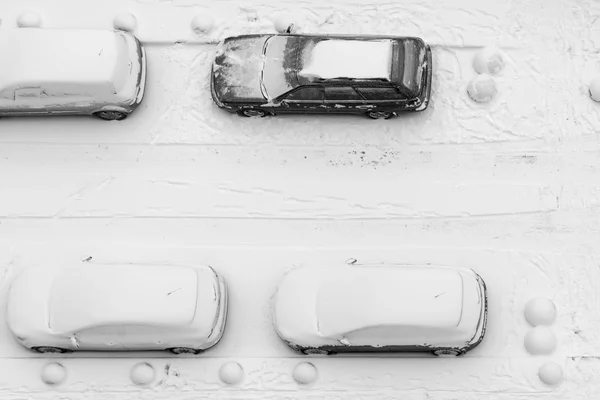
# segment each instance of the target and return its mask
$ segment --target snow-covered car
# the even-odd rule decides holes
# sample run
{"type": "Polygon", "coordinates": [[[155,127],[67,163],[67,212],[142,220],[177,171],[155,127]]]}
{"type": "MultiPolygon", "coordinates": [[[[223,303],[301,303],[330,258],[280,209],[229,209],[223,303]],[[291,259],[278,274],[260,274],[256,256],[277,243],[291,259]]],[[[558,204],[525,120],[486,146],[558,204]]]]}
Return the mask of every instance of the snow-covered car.
{"type": "Polygon", "coordinates": [[[432,72],[432,57],[430,48],[421,38],[409,37],[328,35],[324,36],[283,34],[279,35],[262,34],[231,37],[224,40],[219,47],[213,66],[211,77],[212,98],[219,107],[243,116],[261,116],[288,113],[316,113],[363,114],[375,119],[388,118],[402,111],[420,111],[426,109],[430,98],[432,72]]]}
{"type": "Polygon", "coordinates": [[[123,120],[141,103],[144,93],[146,74],[146,58],[142,44],[131,34],[123,31],[28,28],[24,29],[11,29],[0,32],[0,116],[93,115],[106,120],[123,120]]]}
{"type": "Polygon", "coordinates": [[[42,353],[57,353],[81,350],[111,351],[168,350],[176,354],[188,353],[197,354],[215,345],[221,338],[225,327],[227,314],[227,288],[223,279],[210,267],[200,266],[196,267],[149,265],[104,265],[87,264],[63,269],[39,266],[28,268],[16,276],[9,289],[7,308],[7,323],[11,332],[23,346],[42,353]]]}
{"type": "Polygon", "coordinates": [[[276,292],[274,306],[274,322],[277,333],[292,348],[306,354],[332,354],[346,352],[428,352],[437,355],[461,355],[478,345],[483,338],[487,319],[486,287],[480,276],[470,269],[422,266],[344,266],[329,268],[303,268],[293,269],[285,275],[276,292]]]}

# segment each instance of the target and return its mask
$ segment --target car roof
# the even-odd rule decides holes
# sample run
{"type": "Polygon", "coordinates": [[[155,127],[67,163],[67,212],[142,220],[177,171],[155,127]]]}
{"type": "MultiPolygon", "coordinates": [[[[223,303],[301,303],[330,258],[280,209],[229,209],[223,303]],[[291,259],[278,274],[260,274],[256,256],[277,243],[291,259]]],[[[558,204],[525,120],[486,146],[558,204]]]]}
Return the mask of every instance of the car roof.
{"type": "Polygon", "coordinates": [[[335,79],[340,78],[381,80],[392,81],[391,71],[392,67],[393,46],[396,41],[391,39],[373,39],[325,38],[316,42],[305,51],[303,57],[303,67],[299,74],[304,77],[312,79],[335,79]]]}
{"type": "Polygon", "coordinates": [[[213,298],[214,282],[208,279],[199,280],[197,271],[201,271],[191,267],[147,265],[92,265],[63,269],[54,277],[49,296],[49,328],[54,332],[70,332],[97,326],[134,325],[178,326],[189,324],[195,317],[198,292],[207,293],[213,298]]]}
{"type": "Polygon", "coordinates": [[[24,87],[43,87],[55,85],[80,88],[82,90],[115,90],[110,85],[122,79],[127,70],[123,65],[128,66],[127,46],[127,33],[105,30],[82,30],[31,28],[9,29],[0,33],[0,90],[24,87]]]}
{"type": "Polygon", "coordinates": [[[428,267],[349,267],[343,275],[324,279],[319,286],[316,306],[319,331],[324,336],[335,336],[375,327],[403,327],[427,330],[443,329],[447,330],[458,326],[462,317],[463,305],[463,281],[461,273],[452,269],[428,267]]]}

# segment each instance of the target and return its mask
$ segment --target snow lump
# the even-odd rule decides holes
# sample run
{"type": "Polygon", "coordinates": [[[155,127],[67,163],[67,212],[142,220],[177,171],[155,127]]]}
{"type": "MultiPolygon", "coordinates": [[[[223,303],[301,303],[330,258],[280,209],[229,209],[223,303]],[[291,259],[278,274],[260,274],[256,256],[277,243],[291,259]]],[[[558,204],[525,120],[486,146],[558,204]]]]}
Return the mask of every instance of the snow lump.
{"type": "Polygon", "coordinates": [[[525,318],[532,326],[547,325],[551,325],[554,321],[556,317],[556,308],[553,302],[550,299],[541,297],[532,299],[525,305],[525,318]]]}
{"type": "Polygon", "coordinates": [[[556,348],[557,342],[556,336],[550,328],[543,326],[533,327],[526,335],[524,342],[526,350],[533,355],[545,355],[552,354],[556,348]]]}
{"type": "Polygon", "coordinates": [[[474,101],[480,103],[485,103],[491,101],[495,95],[497,91],[495,82],[491,76],[487,74],[482,74],[474,77],[469,83],[467,88],[467,92],[470,98],[474,101]]]}

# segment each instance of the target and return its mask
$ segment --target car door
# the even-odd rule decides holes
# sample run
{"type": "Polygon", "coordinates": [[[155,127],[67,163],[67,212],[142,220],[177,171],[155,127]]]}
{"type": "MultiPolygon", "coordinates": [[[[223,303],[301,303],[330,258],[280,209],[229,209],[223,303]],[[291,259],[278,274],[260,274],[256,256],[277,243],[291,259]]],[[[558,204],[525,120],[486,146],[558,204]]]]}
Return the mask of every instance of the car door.
{"type": "Polygon", "coordinates": [[[327,111],[331,113],[357,113],[357,108],[361,110],[360,106],[364,105],[365,100],[353,87],[347,86],[332,86],[330,87],[324,87],[324,93],[325,97],[324,102],[327,111]]]}
{"type": "Polygon", "coordinates": [[[48,96],[46,91],[40,87],[23,87],[14,89],[6,94],[10,97],[12,92],[12,101],[9,100],[5,114],[10,115],[40,115],[47,114],[47,100],[48,96]]]}
{"type": "Polygon", "coordinates": [[[84,329],[73,333],[70,340],[74,348],[82,350],[115,351],[120,351],[124,349],[121,339],[125,332],[124,327],[122,326],[110,325],[112,326],[101,326],[84,329]]]}
{"type": "Polygon", "coordinates": [[[406,108],[407,98],[397,87],[360,87],[356,90],[364,97],[365,103],[360,107],[365,111],[369,110],[392,111],[401,111],[406,108]]]}
{"type": "Polygon", "coordinates": [[[171,346],[171,343],[167,340],[173,339],[176,331],[175,329],[169,336],[168,332],[155,326],[145,325],[127,325],[123,327],[124,333],[121,339],[124,349],[129,351],[154,350],[163,350],[171,346]]]}
{"type": "Polygon", "coordinates": [[[316,113],[325,112],[324,107],[324,97],[322,88],[315,86],[309,86],[307,87],[301,87],[288,93],[280,102],[279,107],[273,111],[277,113],[316,113]]]}

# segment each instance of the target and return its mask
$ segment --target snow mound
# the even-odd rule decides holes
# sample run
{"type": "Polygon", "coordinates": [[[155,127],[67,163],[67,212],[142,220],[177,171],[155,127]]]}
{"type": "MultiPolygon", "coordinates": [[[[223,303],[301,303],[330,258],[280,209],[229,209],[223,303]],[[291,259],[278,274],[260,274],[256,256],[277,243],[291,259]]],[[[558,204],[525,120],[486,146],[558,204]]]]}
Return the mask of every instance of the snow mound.
{"type": "Polygon", "coordinates": [[[473,66],[476,71],[481,74],[487,73],[488,74],[497,74],[504,68],[505,64],[503,56],[501,50],[495,47],[485,47],[476,53],[473,60],[473,66]]]}
{"type": "Polygon", "coordinates": [[[219,371],[219,376],[221,380],[225,383],[233,385],[240,383],[242,381],[244,374],[243,370],[240,364],[236,362],[229,362],[222,365],[219,371]]]}
{"type": "Polygon", "coordinates": [[[317,370],[315,366],[311,363],[307,362],[300,362],[295,368],[293,372],[293,376],[294,380],[300,384],[309,384],[315,382],[317,378],[317,370]]]}
{"type": "Polygon", "coordinates": [[[549,385],[558,385],[563,379],[563,370],[561,366],[554,362],[547,362],[540,367],[538,374],[541,381],[549,385]]]}
{"type": "Polygon", "coordinates": [[[204,14],[198,14],[192,19],[191,24],[192,29],[196,34],[200,34],[209,32],[214,26],[214,22],[213,18],[208,15],[204,14]]]}
{"type": "Polygon", "coordinates": [[[491,101],[495,95],[497,91],[495,82],[491,76],[487,74],[481,74],[472,79],[469,83],[467,88],[467,92],[470,98],[474,101],[480,103],[485,103],[491,101]]]}
{"type": "Polygon", "coordinates": [[[597,78],[596,78],[590,83],[589,88],[589,94],[593,101],[600,102],[600,77],[599,77],[597,78]]]}
{"type": "Polygon", "coordinates": [[[34,28],[41,27],[42,21],[40,15],[36,13],[32,12],[25,12],[20,14],[17,19],[17,23],[18,27],[25,28],[34,28]]]}
{"type": "Polygon", "coordinates": [[[533,298],[525,305],[525,318],[532,326],[547,325],[551,325],[554,321],[556,317],[556,308],[553,302],[547,298],[533,298]]]}
{"type": "Polygon", "coordinates": [[[280,14],[275,17],[273,21],[274,25],[276,31],[280,33],[294,33],[296,30],[296,24],[295,24],[292,16],[288,14],[280,14]]]}
{"type": "Polygon", "coordinates": [[[113,21],[113,25],[115,29],[124,31],[129,32],[134,32],[137,26],[137,19],[133,14],[129,13],[123,13],[116,16],[113,21]]]}
{"type": "Polygon", "coordinates": [[[150,383],[154,380],[155,376],[155,371],[153,367],[149,363],[144,362],[136,364],[132,369],[130,377],[133,382],[137,385],[146,385],[150,383]]]}
{"type": "Polygon", "coordinates": [[[41,374],[41,378],[43,382],[50,385],[54,385],[59,384],[65,380],[66,376],[66,370],[61,364],[57,363],[49,363],[43,367],[41,374]]]}
{"type": "Polygon", "coordinates": [[[556,336],[552,330],[547,327],[539,326],[531,329],[525,336],[525,347],[528,352],[533,355],[545,355],[552,354],[556,348],[557,342],[556,336]]]}

